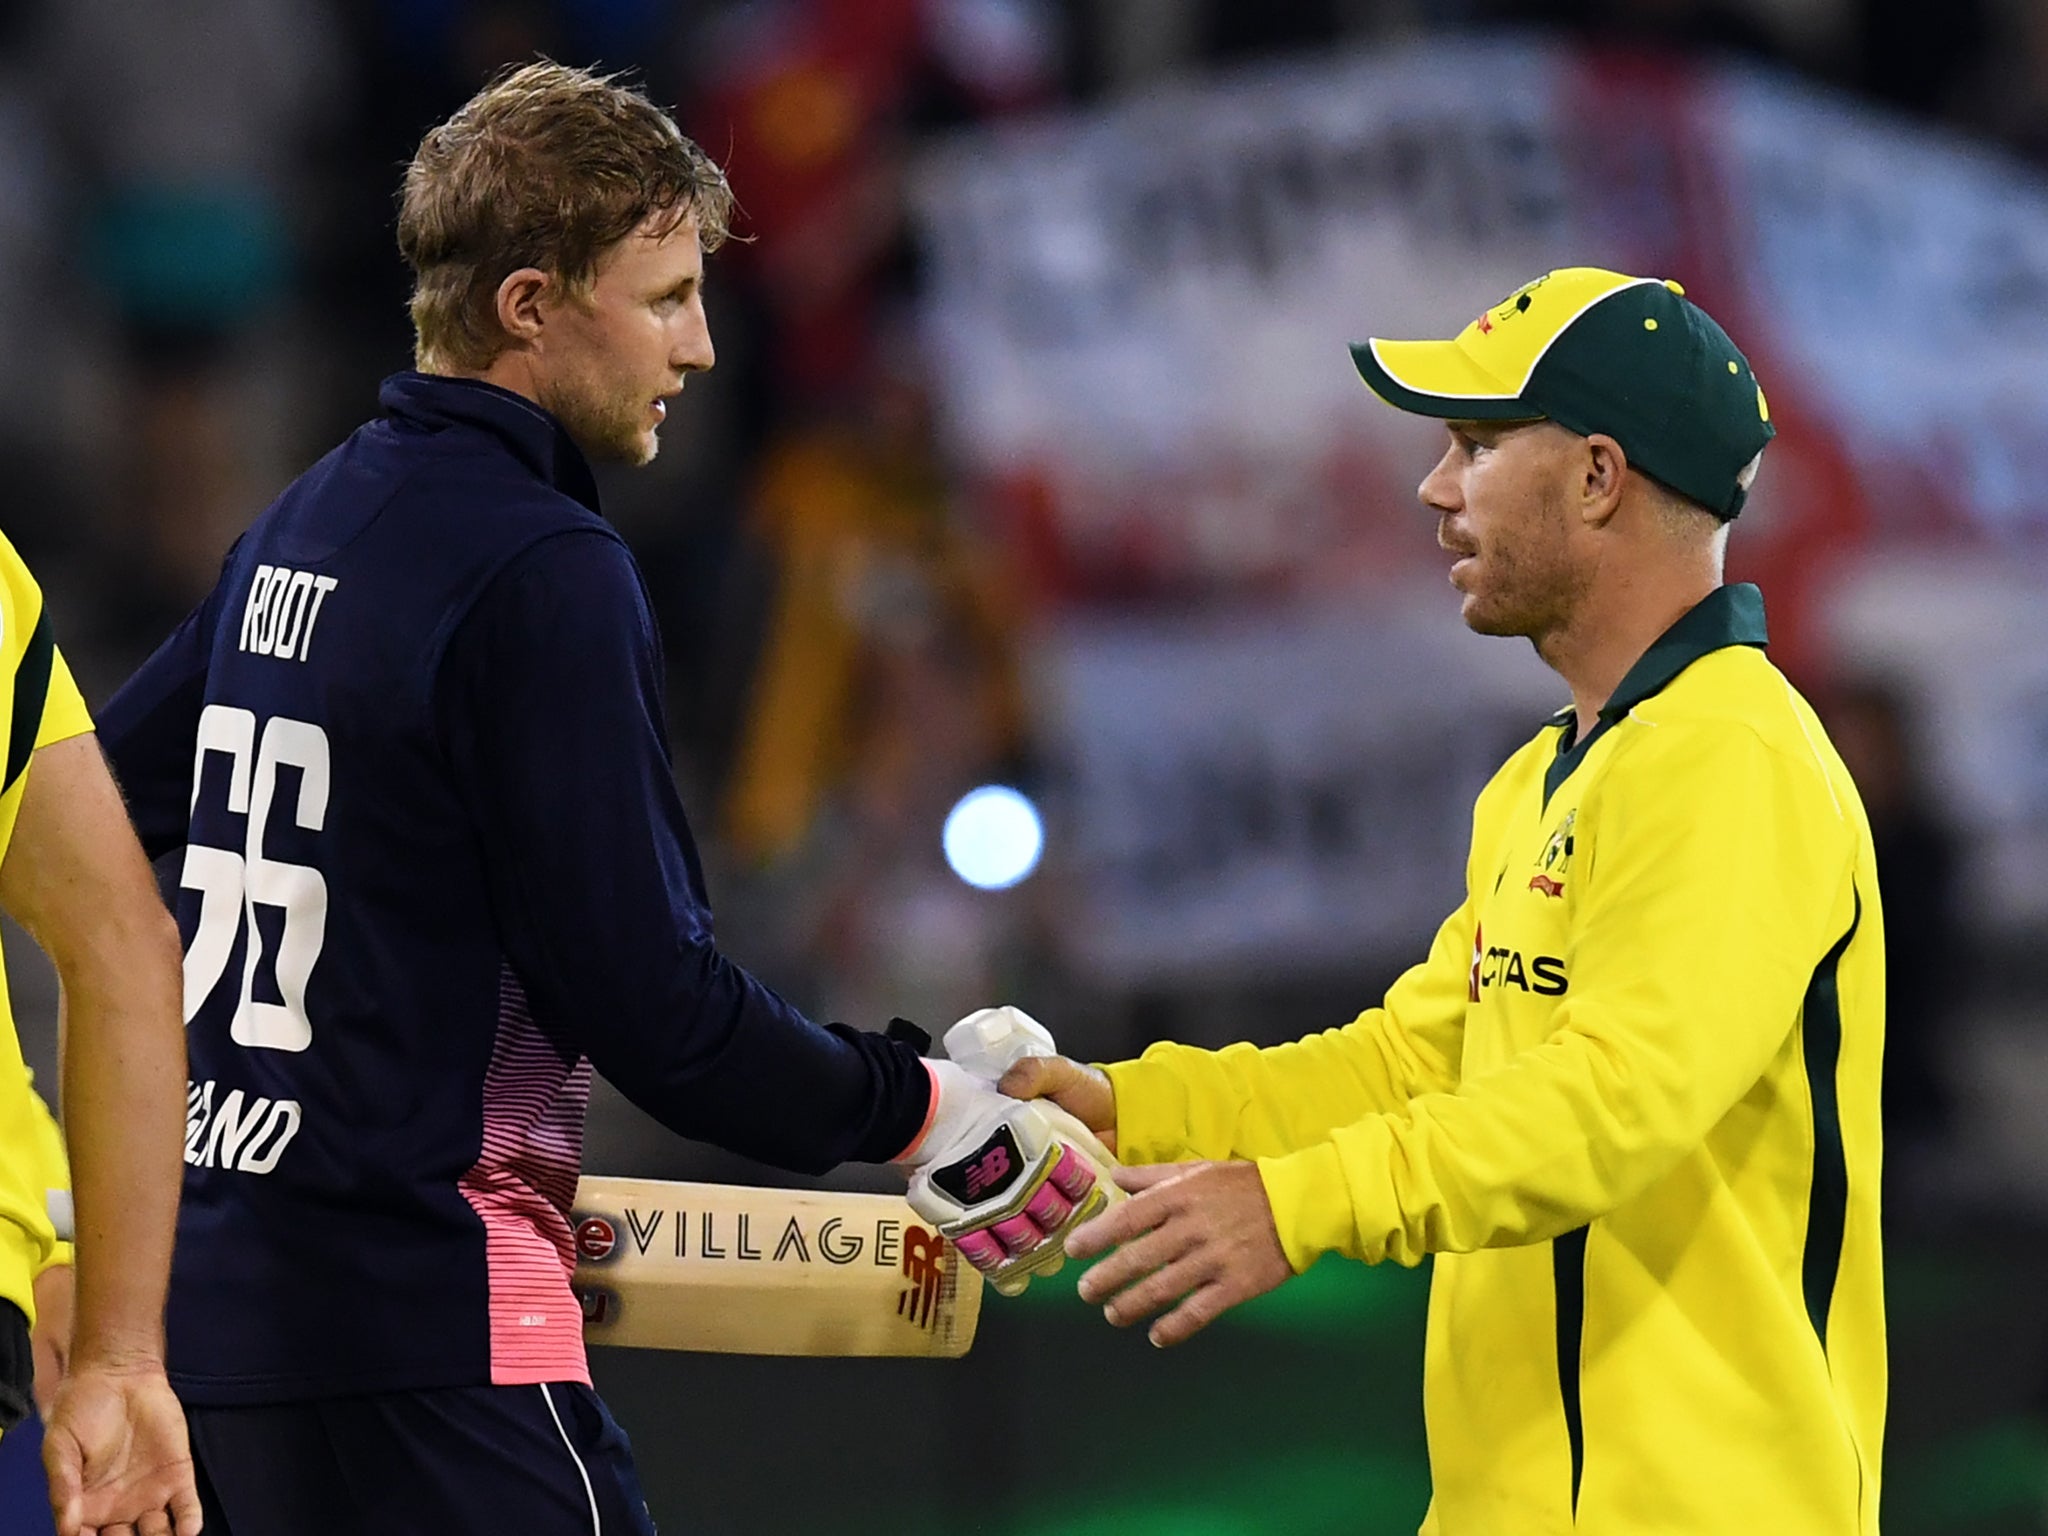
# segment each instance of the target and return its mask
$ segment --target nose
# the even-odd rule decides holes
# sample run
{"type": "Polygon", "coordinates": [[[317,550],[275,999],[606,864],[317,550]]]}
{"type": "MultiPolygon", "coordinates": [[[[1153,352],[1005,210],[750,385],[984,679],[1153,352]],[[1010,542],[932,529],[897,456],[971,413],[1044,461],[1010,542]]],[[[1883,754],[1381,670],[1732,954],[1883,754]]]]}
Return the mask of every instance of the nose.
{"type": "Polygon", "coordinates": [[[709,371],[715,364],[716,356],[706,315],[699,305],[691,305],[672,356],[672,365],[681,373],[709,371]]]}
{"type": "Polygon", "coordinates": [[[1456,452],[1455,445],[1447,449],[1438,462],[1418,485],[1418,496],[1423,506],[1441,515],[1450,515],[1462,507],[1462,499],[1452,461],[1456,452]]]}

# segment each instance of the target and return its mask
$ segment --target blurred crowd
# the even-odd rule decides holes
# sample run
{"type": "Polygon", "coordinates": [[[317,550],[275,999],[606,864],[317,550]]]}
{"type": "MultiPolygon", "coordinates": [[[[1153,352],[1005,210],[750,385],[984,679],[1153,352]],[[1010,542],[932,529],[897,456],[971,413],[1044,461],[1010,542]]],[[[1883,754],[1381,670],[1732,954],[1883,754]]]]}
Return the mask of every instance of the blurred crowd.
{"type": "MultiPolygon", "coordinates": [[[[41,573],[89,696],[100,700],[206,587],[227,545],[284,482],[374,409],[375,381],[409,362],[405,280],[391,234],[397,176],[421,134],[503,63],[536,55],[632,68],[730,171],[750,238],[715,259],[709,293],[719,367],[692,387],[652,471],[605,478],[608,508],[643,560],[664,626],[679,769],[740,954],[817,1011],[874,1026],[898,1011],[940,1022],[968,1006],[1049,986],[1042,895],[979,896],[945,873],[935,826],[962,790],[1030,767],[1018,672],[1019,604],[948,467],[910,321],[920,270],[905,203],[905,170],[918,144],[959,125],[1109,97],[1256,56],[1360,46],[1422,30],[1506,24],[1561,29],[1619,49],[1736,50],[2048,160],[2048,9],[2032,0],[834,0],[6,0],[0,32],[0,521],[41,573]]],[[[1941,869],[1945,836],[1916,799],[1897,702],[1874,688],[1842,695],[1845,749],[1869,764],[1866,790],[1910,859],[1941,869]]],[[[1937,1123],[1942,1101],[1930,1088],[1910,1111],[1937,1123]]]]}

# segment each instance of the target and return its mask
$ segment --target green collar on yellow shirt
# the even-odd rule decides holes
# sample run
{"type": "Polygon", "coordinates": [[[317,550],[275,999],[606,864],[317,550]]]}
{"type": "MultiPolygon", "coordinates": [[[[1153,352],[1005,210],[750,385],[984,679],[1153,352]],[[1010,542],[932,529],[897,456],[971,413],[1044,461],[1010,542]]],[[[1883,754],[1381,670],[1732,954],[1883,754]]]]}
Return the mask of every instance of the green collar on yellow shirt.
{"type": "Polygon", "coordinates": [[[1661,690],[1701,656],[1734,645],[1764,646],[1769,642],[1762,593],[1753,583],[1738,583],[1717,588],[1679,618],[1635,662],[1600,711],[1597,725],[1583,740],[1574,741],[1575,715],[1569,708],[1552,719],[1560,728],[1556,757],[1545,773],[1545,804],[1585,757],[1586,752],[1608,727],[1661,690]]]}

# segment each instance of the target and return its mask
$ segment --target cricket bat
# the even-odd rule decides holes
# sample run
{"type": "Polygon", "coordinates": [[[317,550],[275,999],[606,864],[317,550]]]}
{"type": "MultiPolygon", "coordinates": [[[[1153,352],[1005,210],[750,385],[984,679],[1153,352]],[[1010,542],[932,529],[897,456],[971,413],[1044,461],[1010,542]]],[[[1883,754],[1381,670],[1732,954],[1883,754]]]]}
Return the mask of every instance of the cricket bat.
{"type": "Polygon", "coordinates": [[[584,1176],[572,1212],[578,1263],[574,1276],[587,1343],[659,1349],[790,1356],[963,1356],[972,1343],[980,1309],[983,1278],[899,1196],[584,1176]]]}

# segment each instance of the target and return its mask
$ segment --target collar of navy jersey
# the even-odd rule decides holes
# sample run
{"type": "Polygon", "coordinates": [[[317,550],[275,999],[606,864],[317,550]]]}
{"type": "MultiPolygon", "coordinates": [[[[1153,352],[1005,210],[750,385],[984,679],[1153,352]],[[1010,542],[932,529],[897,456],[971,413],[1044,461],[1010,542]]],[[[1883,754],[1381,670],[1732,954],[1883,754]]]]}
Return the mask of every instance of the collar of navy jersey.
{"type": "Polygon", "coordinates": [[[502,442],[516,458],[543,481],[601,515],[598,487],[587,459],[552,413],[527,398],[483,381],[403,371],[384,380],[378,400],[388,416],[430,430],[458,424],[479,429],[502,442]]]}

